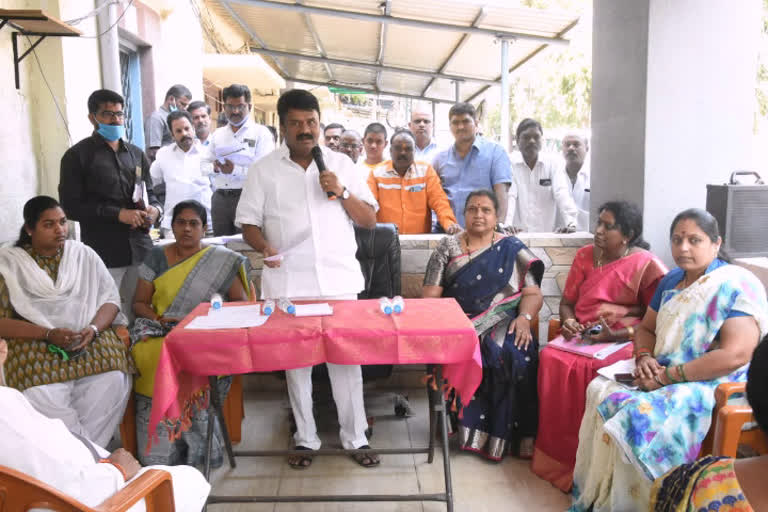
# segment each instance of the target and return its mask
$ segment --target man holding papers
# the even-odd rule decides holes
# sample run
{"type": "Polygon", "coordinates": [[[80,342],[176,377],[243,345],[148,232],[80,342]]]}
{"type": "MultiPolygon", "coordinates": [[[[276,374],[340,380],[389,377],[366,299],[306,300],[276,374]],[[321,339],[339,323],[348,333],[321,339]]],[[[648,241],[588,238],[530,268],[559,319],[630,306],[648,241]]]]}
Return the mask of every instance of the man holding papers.
{"type": "MultiPolygon", "coordinates": [[[[355,255],[357,247],[352,223],[369,228],[375,227],[377,204],[364,179],[347,156],[321,147],[321,158],[313,159],[312,149],[319,143],[319,102],[309,91],[294,89],[284,93],[278,101],[277,108],[285,144],[251,166],[237,210],[236,224],[243,227],[243,239],[266,257],[283,256],[266,260],[262,276],[262,298],[301,300],[354,300],[364,286],[364,279],[355,255]],[[318,168],[318,161],[328,169],[321,172],[318,168]]],[[[344,449],[369,448],[365,432],[367,424],[363,401],[361,366],[327,364],[340,426],[340,437],[344,449]]],[[[289,396],[297,428],[294,438],[297,449],[308,450],[306,456],[289,456],[289,465],[296,469],[306,469],[312,462],[311,451],[321,446],[312,411],[312,395],[311,366],[286,371],[289,396]]],[[[378,455],[355,455],[354,460],[366,468],[379,465],[378,455]]]]}
{"type": "Polygon", "coordinates": [[[217,129],[210,137],[210,143],[207,147],[207,154],[203,156],[201,165],[207,168],[212,162],[214,171],[212,183],[215,188],[211,201],[212,225],[215,236],[233,235],[239,231],[234,224],[235,212],[245,179],[250,165],[274,149],[274,140],[267,127],[255,123],[251,118],[251,92],[246,85],[233,84],[223,89],[222,94],[228,124],[217,129]]]}

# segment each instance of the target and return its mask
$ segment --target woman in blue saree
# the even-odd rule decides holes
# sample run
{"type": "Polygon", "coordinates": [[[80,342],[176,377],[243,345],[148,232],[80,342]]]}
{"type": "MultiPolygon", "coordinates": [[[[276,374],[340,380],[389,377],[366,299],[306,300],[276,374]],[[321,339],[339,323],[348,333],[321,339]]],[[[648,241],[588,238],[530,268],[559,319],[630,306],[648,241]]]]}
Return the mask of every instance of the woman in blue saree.
{"type": "Polygon", "coordinates": [[[461,412],[457,419],[460,449],[477,453],[491,460],[499,461],[510,451],[522,457],[531,458],[538,417],[537,381],[538,343],[532,336],[530,323],[542,306],[543,299],[540,288],[544,265],[519,239],[496,232],[498,201],[494,193],[488,190],[478,190],[469,194],[464,210],[466,231],[442,239],[430,258],[425,275],[423,297],[453,297],[472,320],[481,342],[483,365],[483,379],[477,392],[467,404],[457,404],[461,412]]]}
{"type": "Polygon", "coordinates": [[[638,329],[635,340],[635,391],[602,377],[593,380],[587,390],[587,406],[580,430],[573,489],[572,511],[599,511],[648,510],[652,481],[678,465],[691,462],[697,458],[711,422],[715,389],[721,382],[745,380],[749,361],[759,339],[768,332],[768,304],[764,287],[750,271],[727,263],[727,257],[719,253],[721,243],[716,220],[705,210],[689,209],[677,215],[670,230],[671,252],[678,266],[662,279],[638,329]]]}

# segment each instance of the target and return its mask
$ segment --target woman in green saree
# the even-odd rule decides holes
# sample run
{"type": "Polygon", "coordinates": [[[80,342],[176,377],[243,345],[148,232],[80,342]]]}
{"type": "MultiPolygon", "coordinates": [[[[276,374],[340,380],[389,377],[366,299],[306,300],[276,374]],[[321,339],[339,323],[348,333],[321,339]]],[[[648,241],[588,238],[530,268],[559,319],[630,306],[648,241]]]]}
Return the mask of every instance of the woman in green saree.
{"type": "MultiPolygon", "coordinates": [[[[146,451],[155,372],[159,359],[165,335],[200,303],[209,301],[214,293],[219,293],[230,301],[248,301],[247,258],[221,246],[206,246],[201,243],[208,223],[205,207],[197,201],[182,201],[173,209],[172,226],[176,242],[167,245],[155,247],[139,269],[139,277],[133,308],[137,318],[131,331],[132,353],[140,375],[135,379],[137,436],[140,449],[139,458],[143,465],[203,465],[208,416],[207,410],[203,408],[185,411],[181,421],[190,423],[190,427],[175,437],[176,425],[158,425],[158,441],[153,441],[151,450],[146,451]]],[[[216,425],[211,463],[214,468],[223,462],[221,437],[216,425]]],[[[230,378],[219,379],[219,391],[223,399],[231,382],[230,378]]]]}

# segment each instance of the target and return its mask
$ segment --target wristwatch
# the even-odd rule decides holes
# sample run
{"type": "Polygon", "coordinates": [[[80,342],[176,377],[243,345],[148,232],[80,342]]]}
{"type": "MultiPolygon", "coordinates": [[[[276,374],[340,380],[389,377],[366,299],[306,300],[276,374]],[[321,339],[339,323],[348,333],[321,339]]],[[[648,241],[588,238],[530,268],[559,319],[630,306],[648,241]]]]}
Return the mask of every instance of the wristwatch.
{"type": "Polygon", "coordinates": [[[99,330],[94,324],[90,324],[88,327],[93,330],[95,337],[98,337],[99,335],[99,330]]]}
{"type": "Polygon", "coordinates": [[[532,316],[528,313],[523,313],[522,316],[528,320],[530,322],[532,320],[532,316]]]}
{"type": "Polygon", "coordinates": [[[349,199],[350,195],[350,193],[349,191],[345,186],[344,189],[341,195],[341,199],[344,200],[349,199]]]}

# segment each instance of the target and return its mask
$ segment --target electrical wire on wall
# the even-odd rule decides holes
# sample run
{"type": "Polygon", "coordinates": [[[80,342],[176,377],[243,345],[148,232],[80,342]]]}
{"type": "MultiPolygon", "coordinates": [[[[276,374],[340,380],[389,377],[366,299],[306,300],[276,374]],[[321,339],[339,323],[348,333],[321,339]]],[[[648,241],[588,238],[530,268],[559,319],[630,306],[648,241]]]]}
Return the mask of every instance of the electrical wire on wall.
{"type": "MultiPolygon", "coordinates": [[[[123,11],[114,23],[108,28],[102,32],[94,36],[89,36],[83,35],[79,36],[80,38],[91,39],[97,39],[101,37],[111,31],[114,27],[118,25],[119,23],[126,14],[132,5],[135,0],[130,0],[126,6],[123,11]]],[[[116,2],[112,2],[104,5],[120,4],[121,2],[118,1],[116,2]]],[[[101,8],[105,6],[101,6],[101,8]]]]}
{"type": "MultiPolygon", "coordinates": [[[[32,52],[39,71],[56,107],[59,116],[65,128],[67,135],[69,146],[72,146],[72,139],[68,124],[58,101],[46,77],[35,48],[32,52]]],[[[32,44],[28,36],[24,35],[29,45],[32,44]]]]}

